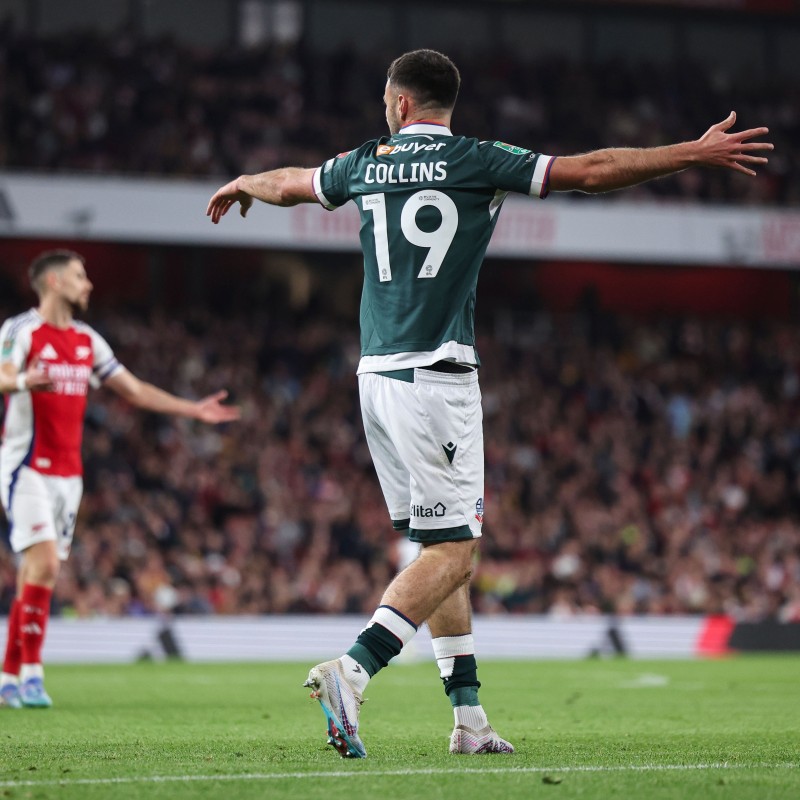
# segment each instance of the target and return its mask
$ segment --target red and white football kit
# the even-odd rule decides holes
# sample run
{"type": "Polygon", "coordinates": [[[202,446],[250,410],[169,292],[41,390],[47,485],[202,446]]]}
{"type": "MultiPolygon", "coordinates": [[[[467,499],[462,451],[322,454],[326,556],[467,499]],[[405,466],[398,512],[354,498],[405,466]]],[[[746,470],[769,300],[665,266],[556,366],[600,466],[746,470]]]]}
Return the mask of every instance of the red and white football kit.
{"type": "Polygon", "coordinates": [[[0,449],[0,498],[11,525],[10,542],[14,552],[21,552],[41,541],[56,541],[60,560],[66,560],[71,546],[82,489],[81,445],[89,385],[96,387],[122,369],[107,342],[87,324],[75,320],[65,329],[50,326],[36,310],[32,310],[5,321],[0,331],[0,363],[13,363],[20,373],[38,361],[45,369],[54,387],[52,391],[18,392],[7,395],[4,427],[0,449]]]}

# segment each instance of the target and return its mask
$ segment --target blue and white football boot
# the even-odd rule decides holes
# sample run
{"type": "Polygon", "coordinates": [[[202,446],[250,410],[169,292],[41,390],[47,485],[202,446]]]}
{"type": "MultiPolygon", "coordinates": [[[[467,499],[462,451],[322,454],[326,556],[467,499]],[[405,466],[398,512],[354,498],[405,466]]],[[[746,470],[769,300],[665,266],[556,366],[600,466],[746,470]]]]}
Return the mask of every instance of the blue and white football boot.
{"type": "Polygon", "coordinates": [[[24,681],[20,687],[20,695],[23,706],[27,708],[50,708],[53,704],[51,699],[44,687],[43,679],[39,677],[31,677],[24,681]]]}
{"type": "Polygon", "coordinates": [[[367,754],[363,743],[358,735],[358,718],[363,700],[361,694],[354,689],[346,679],[341,660],[337,659],[319,664],[311,669],[304,686],[312,688],[311,697],[319,701],[328,723],[328,743],[334,747],[342,758],[366,758],[367,754]]]}
{"type": "Polygon", "coordinates": [[[21,709],[23,706],[18,685],[15,683],[8,683],[0,687],[0,708],[4,708],[21,709]]]}

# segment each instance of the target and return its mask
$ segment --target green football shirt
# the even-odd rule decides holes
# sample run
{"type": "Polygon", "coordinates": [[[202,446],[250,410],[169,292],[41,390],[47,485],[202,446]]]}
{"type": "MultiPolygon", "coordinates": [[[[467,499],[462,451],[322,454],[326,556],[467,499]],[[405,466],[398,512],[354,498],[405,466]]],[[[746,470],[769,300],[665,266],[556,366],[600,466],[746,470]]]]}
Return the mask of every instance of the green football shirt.
{"type": "Polygon", "coordinates": [[[360,313],[361,353],[358,373],[421,367],[446,359],[468,364],[480,363],[475,349],[474,318],[478,274],[504,199],[510,191],[545,198],[552,157],[504,143],[452,135],[447,127],[430,123],[413,123],[392,136],[369,141],[357,149],[332,158],[314,173],[314,188],[320,203],[331,210],[352,199],[358,206],[361,219],[360,237],[365,271],[360,313]]]}

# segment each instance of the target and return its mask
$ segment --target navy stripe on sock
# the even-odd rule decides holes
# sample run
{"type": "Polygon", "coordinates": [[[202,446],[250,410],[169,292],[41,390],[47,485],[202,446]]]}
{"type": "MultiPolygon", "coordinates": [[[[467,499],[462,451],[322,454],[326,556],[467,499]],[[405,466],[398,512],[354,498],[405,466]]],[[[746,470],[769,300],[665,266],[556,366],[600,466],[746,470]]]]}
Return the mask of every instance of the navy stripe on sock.
{"type": "Polygon", "coordinates": [[[405,621],[417,631],[419,626],[395,608],[391,606],[387,605],[383,605],[378,608],[385,608],[389,610],[405,621]]]}

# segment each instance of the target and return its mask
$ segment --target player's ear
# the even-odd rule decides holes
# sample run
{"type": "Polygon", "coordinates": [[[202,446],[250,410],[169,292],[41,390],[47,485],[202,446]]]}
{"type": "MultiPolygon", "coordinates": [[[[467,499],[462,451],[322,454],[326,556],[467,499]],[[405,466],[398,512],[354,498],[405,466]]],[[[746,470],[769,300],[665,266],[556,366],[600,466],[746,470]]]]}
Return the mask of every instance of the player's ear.
{"type": "Polygon", "coordinates": [[[400,94],[397,99],[398,105],[398,109],[400,113],[401,118],[405,118],[408,116],[409,108],[409,101],[407,96],[400,94]]]}
{"type": "Polygon", "coordinates": [[[60,279],[60,272],[56,269],[51,269],[44,274],[44,285],[47,290],[51,291],[58,287],[60,279]]]}

